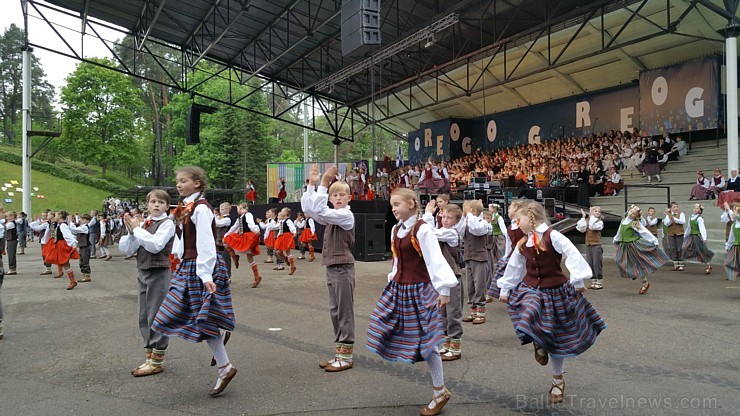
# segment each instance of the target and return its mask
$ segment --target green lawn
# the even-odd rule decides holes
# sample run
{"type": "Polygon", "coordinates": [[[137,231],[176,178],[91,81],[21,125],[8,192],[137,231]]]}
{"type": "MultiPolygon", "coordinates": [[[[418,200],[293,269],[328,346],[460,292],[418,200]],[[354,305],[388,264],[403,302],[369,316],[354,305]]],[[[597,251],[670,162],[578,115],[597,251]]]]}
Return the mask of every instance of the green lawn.
{"type": "MultiPolygon", "coordinates": [[[[109,196],[109,192],[55,177],[41,172],[32,171],[32,192],[37,195],[44,195],[44,199],[32,197],[31,204],[33,214],[37,214],[47,208],[54,210],[64,209],[70,212],[88,212],[93,209],[101,210],[103,198],[109,196]],[[33,191],[34,186],[39,191],[33,191]]],[[[0,201],[7,210],[22,211],[22,193],[14,189],[22,187],[21,180],[22,174],[20,166],[0,161],[0,186],[2,187],[14,180],[18,182],[12,189],[0,190],[0,201]],[[12,199],[11,203],[4,202],[7,198],[12,199]],[[7,192],[13,192],[15,196],[9,196],[7,192]]]]}

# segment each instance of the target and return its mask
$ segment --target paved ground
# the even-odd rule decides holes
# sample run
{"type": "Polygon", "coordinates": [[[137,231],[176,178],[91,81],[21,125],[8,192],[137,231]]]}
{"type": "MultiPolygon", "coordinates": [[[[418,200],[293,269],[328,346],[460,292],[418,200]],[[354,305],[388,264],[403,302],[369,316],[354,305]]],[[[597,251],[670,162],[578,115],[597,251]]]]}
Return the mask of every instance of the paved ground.
{"type": "MultiPolygon", "coordinates": [[[[232,286],[238,327],[227,348],[239,373],[222,397],[210,398],[207,393],[216,377],[206,345],[172,340],[164,374],[135,380],[128,372],[142,361],[136,317],[135,262],[118,256],[108,262],[93,260],[93,281],[66,292],[66,280],[40,276],[39,245],[32,243],[25,256],[19,256],[19,276],[7,276],[0,292],[5,310],[5,339],[0,340],[0,415],[177,415],[181,414],[248,415],[304,414],[315,415],[415,415],[432,394],[426,366],[387,363],[363,349],[369,314],[384,285],[390,262],[357,263],[356,304],[358,339],[354,369],[333,375],[319,370],[317,362],[333,353],[331,324],[328,316],[324,272],[319,262],[299,261],[297,274],[292,277],[262,265],[263,284],[257,289],[248,288],[245,268],[237,271],[232,286]]],[[[690,266],[682,273],[665,270],[656,274],[649,295],[638,296],[639,283],[615,277],[614,262],[606,261],[606,289],[586,295],[610,325],[593,348],[580,357],[566,361],[566,402],[552,407],[545,402],[551,376],[533,360],[530,346],[520,346],[502,304],[493,304],[485,325],[465,327],[462,360],[445,364],[446,380],[454,395],[443,415],[569,414],[576,415],[724,415],[740,414],[740,285],[725,281],[720,270],[707,277],[700,266],[690,266]]]]}

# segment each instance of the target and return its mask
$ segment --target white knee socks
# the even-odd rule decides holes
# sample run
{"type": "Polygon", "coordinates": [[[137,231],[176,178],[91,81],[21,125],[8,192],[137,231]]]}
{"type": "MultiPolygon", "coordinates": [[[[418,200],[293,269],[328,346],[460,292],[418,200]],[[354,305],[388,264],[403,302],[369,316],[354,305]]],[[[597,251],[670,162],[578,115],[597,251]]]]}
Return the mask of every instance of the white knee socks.
{"type": "Polygon", "coordinates": [[[433,354],[426,360],[428,365],[433,384],[433,387],[439,387],[444,386],[444,374],[443,369],[442,362],[439,350],[435,347],[433,354]]]}

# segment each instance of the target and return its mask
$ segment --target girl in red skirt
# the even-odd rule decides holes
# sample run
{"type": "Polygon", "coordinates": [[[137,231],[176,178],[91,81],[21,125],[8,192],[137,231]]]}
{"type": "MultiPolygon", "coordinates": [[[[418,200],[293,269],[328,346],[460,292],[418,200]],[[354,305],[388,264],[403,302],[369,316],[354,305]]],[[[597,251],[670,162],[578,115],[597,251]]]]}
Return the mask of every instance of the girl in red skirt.
{"type": "Polygon", "coordinates": [[[306,216],[305,227],[300,236],[300,242],[302,246],[302,251],[306,246],[309,251],[309,262],[313,262],[315,258],[313,243],[313,241],[317,241],[315,222],[310,216],[306,216]]]}
{"type": "MultiPolygon", "coordinates": [[[[224,244],[231,248],[233,252],[245,255],[250,264],[254,277],[252,288],[256,288],[262,280],[254,256],[260,254],[259,240],[260,238],[260,228],[255,222],[252,214],[248,212],[248,203],[241,203],[237,209],[240,217],[226,234],[224,237],[224,244]]],[[[238,268],[238,255],[234,255],[234,263],[238,268]]]]}
{"type": "Polygon", "coordinates": [[[250,201],[253,205],[255,203],[257,196],[257,195],[254,184],[252,180],[248,180],[246,187],[246,191],[245,198],[250,201]]]}
{"type": "Polygon", "coordinates": [[[45,261],[51,264],[56,264],[59,268],[63,268],[67,274],[70,282],[66,290],[72,290],[78,285],[70,265],[70,259],[79,259],[80,257],[76,249],[77,243],[77,239],[72,233],[67,223],[68,212],[62,210],[55,215],[54,220],[56,226],[53,232],[52,237],[44,248],[46,250],[45,261]]]}
{"type": "Polygon", "coordinates": [[[296,230],[295,225],[290,218],[291,212],[290,208],[285,207],[278,213],[278,221],[277,236],[274,247],[277,256],[283,258],[284,261],[290,265],[289,275],[293,275],[296,270],[295,261],[293,256],[290,252],[291,249],[295,249],[295,236],[296,230]]]}

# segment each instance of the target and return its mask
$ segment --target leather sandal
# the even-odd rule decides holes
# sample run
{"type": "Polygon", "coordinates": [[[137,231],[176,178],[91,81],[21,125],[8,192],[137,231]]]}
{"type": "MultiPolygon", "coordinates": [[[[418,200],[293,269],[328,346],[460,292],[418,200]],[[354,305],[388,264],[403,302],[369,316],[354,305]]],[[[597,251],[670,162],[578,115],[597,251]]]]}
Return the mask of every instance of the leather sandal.
{"type": "Polygon", "coordinates": [[[648,282],[644,282],[640,290],[639,289],[639,294],[642,295],[646,294],[648,290],[650,287],[650,283],[648,282]]]}
{"type": "Polygon", "coordinates": [[[540,365],[544,366],[548,364],[549,360],[549,355],[545,349],[535,343],[533,343],[534,347],[534,351],[535,359],[540,365]],[[544,351],[544,355],[540,353],[544,351]]]}
{"type": "Polygon", "coordinates": [[[461,358],[461,354],[456,354],[449,351],[441,355],[441,360],[444,361],[453,361],[457,360],[461,358]]]}
{"type": "Polygon", "coordinates": [[[141,366],[134,370],[132,373],[134,377],[144,377],[157,374],[163,372],[164,368],[162,365],[154,365],[147,362],[145,366],[141,366]]]}
{"type": "Polygon", "coordinates": [[[339,372],[350,369],[354,366],[352,361],[338,361],[341,365],[337,366],[332,365],[337,362],[335,359],[335,362],[328,366],[324,367],[324,371],[329,372],[339,372]]]}
{"type": "MultiPolygon", "coordinates": [[[[218,396],[220,394],[224,391],[230,382],[235,376],[237,372],[236,368],[232,366],[232,367],[225,376],[222,377],[219,375],[220,384],[209,391],[209,395],[212,397],[218,396]]],[[[219,369],[227,366],[231,363],[227,363],[225,366],[219,367],[219,369]]]]}
{"type": "Polygon", "coordinates": [[[252,288],[257,288],[260,283],[262,279],[260,275],[256,275],[258,276],[255,276],[252,286],[252,288]]]}
{"type": "Polygon", "coordinates": [[[451,397],[451,393],[448,389],[444,388],[444,391],[442,395],[433,398],[430,403],[420,409],[420,416],[432,416],[439,415],[444,407],[451,397]],[[431,404],[434,407],[430,407],[431,404]]]}
{"type": "Polygon", "coordinates": [[[710,274],[712,270],[712,266],[711,265],[707,265],[707,267],[705,271],[705,274],[710,274]]]}
{"type": "Polygon", "coordinates": [[[564,392],[564,386],[565,384],[564,379],[561,378],[561,383],[552,383],[551,387],[549,391],[549,403],[559,403],[563,402],[564,392]]]}
{"type": "Polygon", "coordinates": [[[326,361],[320,361],[319,366],[322,370],[323,369],[333,364],[336,360],[335,356],[334,358],[331,359],[326,361]]]}
{"type": "Polygon", "coordinates": [[[472,324],[476,325],[485,323],[486,321],[486,320],[485,316],[478,315],[473,319],[472,324]]]}

